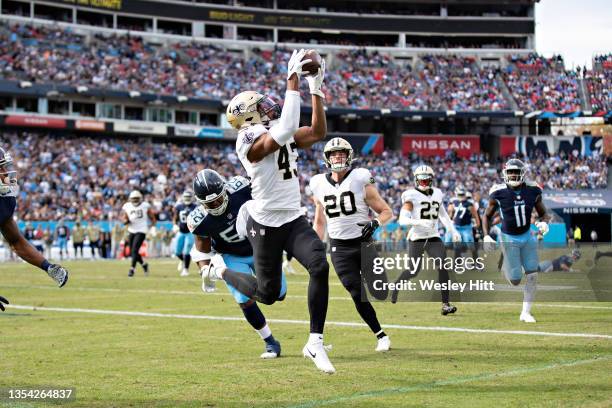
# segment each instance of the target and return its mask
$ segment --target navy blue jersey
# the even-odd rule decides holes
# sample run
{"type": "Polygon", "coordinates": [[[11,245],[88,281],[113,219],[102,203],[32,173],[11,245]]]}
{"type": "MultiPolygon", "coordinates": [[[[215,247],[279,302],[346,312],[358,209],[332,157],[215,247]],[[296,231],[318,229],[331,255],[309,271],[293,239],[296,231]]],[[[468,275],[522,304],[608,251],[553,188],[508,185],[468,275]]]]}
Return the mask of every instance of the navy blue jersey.
{"type": "Polygon", "coordinates": [[[489,194],[490,199],[496,200],[502,220],[502,225],[501,229],[503,233],[511,235],[522,235],[530,229],[532,212],[536,204],[541,198],[542,190],[538,185],[532,182],[526,182],[519,188],[515,190],[509,187],[505,184],[497,184],[492,187],[489,194]]]}
{"type": "Polygon", "coordinates": [[[31,241],[35,239],[34,232],[34,230],[32,229],[25,229],[24,232],[23,236],[24,236],[26,240],[31,241]]]}
{"type": "Polygon", "coordinates": [[[190,233],[189,229],[187,225],[187,219],[189,214],[199,206],[195,202],[188,205],[182,203],[178,203],[175,207],[176,215],[178,222],[179,229],[181,233],[190,233]]]}
{"type": "Polygon", "coordinates": [[[56,229],[57,236],[60,238],[64,238],[68,236],[68,228],[65,226],[58,226],[56,229]]]}
{"type": "Polygon", "coordinates": [[[0,225],[4,225],[6,221],[13,217],[14,212],[16,207],[16,198],[11,196],[12,197],[0,197],[0,225]]]}
{"type": "Polygon", "coordinates": [[[210,237],[212,241],[212,247],[217,253],[239,256],[252,256],[252,248],[248,240],[244,237],[240,237],[236,230],[236,219],[241,206],[246,202],[252,199],[250,183],[246,178],[238,176],[227,181],[229,202],[228,207],[224,214],[217,216],[210,215],[201,205],[189,214],[187,222],[190,231],[195,235],[202,237],[210,237]]]}
{"type": "Polygon", "coordinates": [[[474,205],[473,201],[470,199],[459,200],[458,198],[451,199],[451,203],[454,207],[453,221],[454,225],[459,226],[464,226],[471,225],[472,221],[472,215],[471,210],[474,205]]]}
{"type": "Polygon", "coordinates": [[[553,269],[553,271],[561,271],[561,264],[566,264],[569,268],[574,262],[573,258],[569,256],[565,255],[564,255],[557,258],[552,261],[553,269]]]}

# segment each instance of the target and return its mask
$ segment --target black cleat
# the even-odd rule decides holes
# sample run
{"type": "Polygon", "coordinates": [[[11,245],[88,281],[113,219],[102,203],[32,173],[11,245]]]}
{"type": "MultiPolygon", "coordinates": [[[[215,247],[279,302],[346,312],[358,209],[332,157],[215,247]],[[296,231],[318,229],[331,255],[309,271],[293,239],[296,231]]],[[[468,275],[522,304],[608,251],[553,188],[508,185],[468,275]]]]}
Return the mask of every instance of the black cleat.
{"type": "Polygon", "coordinates": [[[144,275],[147,276],[148,276],[149,272],[149,267],[148,263],[144,263],[142,266],[144,270],[144,275]]]}
{"type": "Polygon", "coordinates": [[[455,306],[451,305],[448,303],[444,303],[442,307],[441,314],[445,316],[446,315],[455,313],[457,310],[457,308],[455,306]]]}
{"type": "Polygon", "coordinates": [[[134,268],[130,268],[128,273],[128,277],[130,278],[134,276],[134,268]]]}

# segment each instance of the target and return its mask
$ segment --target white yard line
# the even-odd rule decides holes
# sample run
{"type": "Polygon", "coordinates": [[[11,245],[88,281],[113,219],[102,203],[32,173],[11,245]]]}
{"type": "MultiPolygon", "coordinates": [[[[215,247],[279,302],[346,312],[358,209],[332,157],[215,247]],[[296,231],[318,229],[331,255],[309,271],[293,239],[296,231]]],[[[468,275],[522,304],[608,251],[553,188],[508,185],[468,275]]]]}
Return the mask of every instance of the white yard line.
{"type": "MultiPolygon", "coordinates": [[[[244,317],[217,316],[180,314],[173,314],[146,312],[94,309],[51,307],[41,307],[26,305],[7,305],[11,308],[16,309],[36,311],[45,311],[94,314],[131,316],[146,317],[189,319],[216,320],[221,321],[243,321],[244,317]]],[[[612,339],[612,335],[608,335],[591,333],[568,333],[516,330],[476,329],[455,327],[433,326],[395,325],[383,325],[384,328],[389,328],[403,330],[432,331],[460,332],[473,333],[504,334],[579,338],[589,338],[612,339]]],[[[327,325],[347,327],[367,327],[365,323],[334,321],[327,321],[327,325]]],[[[276,319],[266,319],[272,323],[290,324],[309,325],[310,321],[302,320],[276,319]]]]}

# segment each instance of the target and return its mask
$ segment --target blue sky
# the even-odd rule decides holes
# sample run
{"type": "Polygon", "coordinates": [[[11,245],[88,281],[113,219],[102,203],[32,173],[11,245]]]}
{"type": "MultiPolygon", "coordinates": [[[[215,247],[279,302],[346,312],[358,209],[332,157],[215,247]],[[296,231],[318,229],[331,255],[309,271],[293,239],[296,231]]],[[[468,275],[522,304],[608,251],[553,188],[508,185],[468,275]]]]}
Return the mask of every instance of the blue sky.
{"type": "Polygon", "coordinates": [[[577,65],[586,65],[591,66],[591,59],[594,54],[612,52],[612,0],[540,0],[540,3],[536,4],[536,49],[539,53],[549,56],[553,54],[561,54],[564,58],[567,68],[571,68],[577,65]]]}

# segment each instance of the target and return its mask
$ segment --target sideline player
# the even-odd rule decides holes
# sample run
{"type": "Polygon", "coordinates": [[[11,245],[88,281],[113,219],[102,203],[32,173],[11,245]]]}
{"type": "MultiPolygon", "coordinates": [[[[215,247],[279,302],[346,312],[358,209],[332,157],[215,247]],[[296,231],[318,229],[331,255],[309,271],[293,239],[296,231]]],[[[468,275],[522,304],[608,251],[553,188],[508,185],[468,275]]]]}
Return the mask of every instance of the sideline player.
{"type": "Polygon", "coordinates": [[[184,277],[189,275],[189,268],[191,260],[190,252],[194,243],[194,238],[187,225],[187,216],[198,206],[194,201],[194,193],[187,189],[182,195],[180,202],[177,203],[174,209],[173,219],[175,226],[175,230],[178,230],[178,234],[176,242],[175,254],[180,260],[177,268],[181,272],[180,276],[184,277]]]}
{"type": "MultiPolygon", "coordinates": [[[[249,275],[256,273],[253,258],[253,252],[250,244],[246,237],[240,236],[236,230],[236,221],[239,210],[243,204],[251,199],[251,190],[249,182],[245,177],[236,176],[226,181],[214,170],[206,169],[199,172],[194,180],[193,187],[197,201],[202,204],[189,214],[187,221],[188,229],[195,235],[195,243],[192,253],[193,259],[202,270],[203,283],[201,288],[206,292],[214,291],[214,282],[209,282],[207,270],[213,256],[221,256],[225,264],[231,270],[249,275]]],[[[240,307],[247,321],[257,332],[265,343],[265,351],[260,357],[265,359],[274,358],[281,356],[281,345],[273,336],[264,316],[256,302],[238,291],[230,284],[226,282],[226,286],[240,307]]],[[[283,275],[280,297],[284,298],[287,288],[287,284],[283,275]]]]}
{"type": "Polygon", "coordinates": [[[212,276],[222,278],[250,298],[265,304],[271,304],[278,300],[281,290],[283,249],[306,268],[310,276],[308,291],[308,306],[310,314],[310,336],[302,351],[304,356],[313,360],[318,369],[327,373],[336,372],[323,345],[323,333],[329,297],[329,268],[324,245],[301,212],[301,196],[297,166],[298,149],[308,148],[325,138],[327,128],[321,88],[325,70],[324,59],[316,75],[307,77],[312,98],[312,126],[299,127],[300,109],[299,78],[306,73],[302,66],[312,61],[304,58],[306,50],[294,51],[288,63],[287,76],[287,88],[282,113],[279,105],[267,96],[251,91],[243,92],[232,99],[227,109],[228,122],[239,131],[236,146],[237,154],[251,180],[253,200],[244,204],[239,215],[237,230],[242,235],[246,235],[252,245],[257,276],[253,277],[227,269],[221,264],[219,269],[213,260],[212,276]]]}
{"type": "MultiPolygon", "coordinates": [[[[60,265],[49,263],[47,259],[26,240],[19,230],[18,226],[13,217],[17,202],[16,198],[19,188],[16,177],[16,172],[14,169],[12,155],[0,147],[0,231],[7,243],[16,254],[26,262],[43,270],[57,283],[60,288],[67,283],[69,274],[67,270],[60,265]]],[[[0,295],[0,310],[5,311],[3,304],[9,304],[9,301],[0,295]]]]}
{"type": "MultiPolygon", "coordinates": [[[[471,249],[473,259],[477,258],[477,253],[474,236],[473,220],[477,231],[481,227],[479,218],[475,203],[468,196],[467,192],[463,186],[457,186],[455,190],[455,196],[449,204],[447,212],[452,220],[456,230],[461,236],[461,242],[466,245],[468,249],[471,249]]],[[[460,256],[463,245],[455,244],[455,257],[460,256]]],[[[445,243],[452,242],[452,231],[447,231],[445,235],[445,243]]]]}
{"type": "MultiPolygon", "coordinates": [[[[426,252],[432,258],[442,260],[438,273],[440,283],[445,283],[449,281],[449,272],[444,266],[445,248],[438,231],[438,221],[442,222],[447,231],[450,231],[453,242],[460,242],[461,238],[443,205],[444,193],[438,188],[433,186],[434,172],[430,166],[420,165],[414,171],[415,188],[405,191],[402,195],[402,206],[398,223],[403,226],[411,226],[408,236],[409,243],[408,252],[411,259],[419,258],[426,252]]],[[[445,315],[455,313],[458,309],[449,302],[450,295],[448,289],[441,289],[442,306],[441,313],[445,315]]],[[[407,270],[402,273],[397,282],[415,277],[419,273],[420,268],[415,271],[407,270]]],[[[392,294],[392,303],[397,301],[398,291],[396,289],[392,294]]]]}
{"type": "Polygon", "coordinates": [[[548,232],[548,217],[542,198],[542,189],[534,182],[525,180],[526,172],[526,165],[519,159],[509,159],[503,168],[503,175],[504,183],[497,184],[490,188],[489,201],[483,220],[483,230],[485,247],[494,246],[496,241],[489,235],[491,220],[498,209],[501,217],[501,232],[499,240],[503,256],[503,270],[506,278],[511,284],[516,286],[520,284],[524,271],[526,278],[522,311],[518,320],[530,323],[537,322],[531,313],[531,309],[537,288],[538,257],[536,236],[530,231],[532,211],[536,210],[540,220],[534,223],[536,227],[543,236],[548,232]]]}
{"type": "Polygon", "coordinates": [[[572,265],[576,262],[581,258],[581,253],[579,249],[573,249],[570,254],[561,256],[550,260],[544,260],[538,264],[538,271],[546,273],[549,272],[574,272],[572,265]]]}
{"type": "Polygon", "coordinates": [[[141,191],[135,190],[129,194],[129,201],[124,204],[122,208],[122,212],[121,216],[123,223],[128,225],[128,246],[130,250],[131,260],[131,266],[128,273],[128,277],[133,277],[137,263],[141,264],[143,268],[146,277],[149,271],[148,264],[143,259],[139,252],[141,246],[145,239],[148,228],[147,223],[147,219],[151,219],[152,227],[155,227],[156,219],[154,212],[149,203],[144,201],[141,191]]]}
{"type": "MultiPolygon", "coordinates": [[[[310,188],[314,196],[316,205],[314,227],[319,236],[323,241],[327,222],[331,248],[331,259],[338,277],[345,288],[349,292],[359,314],[377,338],[376,351],[384,352],[390,349],[391,343],[389,338],[382,329],[372,304],[366,299],[364,280],[370,287],[373,278],[372,271],[362,270],[362,264],[367,268],[370,254],[365,253],[366,259],[362,263],[362,243],[368,243],[377,228],[392,219],[392,212],[389,206],[380,196],[369,170],[362,168],[351,168],[353,157],[353,150],[349,142],[336,136],[324,146],[324,160],[331,173],[315,175],[310,181],[310,188]],[[379,215],[376,219],[370,221],[369,212],[370,208],[379,215]]],[[[384,292],[383,299],[387,298],[387,291],[384,292]]],[[[368,253],[369,246],[365,246],[364,250],[368,253]]],[[[372,259],[377,255],[371,253],[372,259]]]]}

